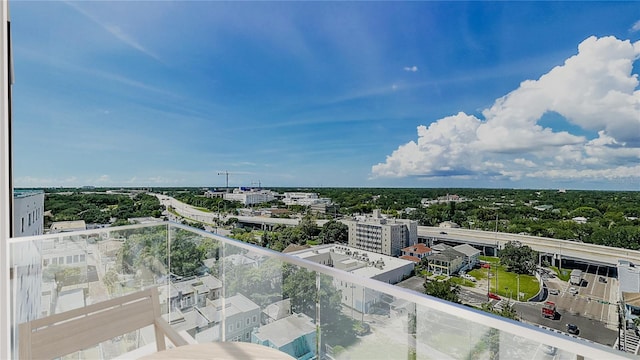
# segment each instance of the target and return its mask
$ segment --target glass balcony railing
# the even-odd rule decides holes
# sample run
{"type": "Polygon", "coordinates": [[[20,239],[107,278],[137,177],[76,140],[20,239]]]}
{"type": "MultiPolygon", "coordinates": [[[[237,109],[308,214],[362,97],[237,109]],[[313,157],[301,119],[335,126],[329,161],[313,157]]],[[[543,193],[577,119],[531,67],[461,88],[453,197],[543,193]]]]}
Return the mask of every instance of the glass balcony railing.
{"type": "MultiPolygon", "coordinates": [[[[23,238],[9,239],[9,245],[12,268],[10,274],[13,322],[13,359],[19,359],[17,325],[23,322],[95,303],[153,286],[159,286],[163,316],[175,329],[199,342],[236,341],[257,343],[279,349],[299,359],[624,359],[632,356],[603,346],[501,318],[476,310],[300,259],[177,224],[165,222],[23,238]]],[[[154,351],[152,329],[142,329],[102,343],[73,355],[73,359],[128,358],[145,350],[154,351]]]]}

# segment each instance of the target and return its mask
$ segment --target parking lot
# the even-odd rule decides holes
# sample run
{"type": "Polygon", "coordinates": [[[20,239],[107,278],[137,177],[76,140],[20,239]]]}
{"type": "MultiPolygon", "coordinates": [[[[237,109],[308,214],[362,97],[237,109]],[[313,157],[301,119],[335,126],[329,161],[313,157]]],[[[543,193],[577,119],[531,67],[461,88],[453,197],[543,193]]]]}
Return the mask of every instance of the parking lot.
{"type": "Polygon", "coordinates": [[[609,272],[609,268],[595,265],[587,265],[584,270],[582,283],[579,285],[573,285],[555,278],[545,281],[549,290],[549,295],[548,300],[555,302],[557,307],[558,312],[581,316],[601,322],[610,324],[611,312],[613,312],[613,319],[615,322],[615,291],[616,281],[609,272]],[[553,289],[557,290],[557,295],[554,295],[553,289]]]}

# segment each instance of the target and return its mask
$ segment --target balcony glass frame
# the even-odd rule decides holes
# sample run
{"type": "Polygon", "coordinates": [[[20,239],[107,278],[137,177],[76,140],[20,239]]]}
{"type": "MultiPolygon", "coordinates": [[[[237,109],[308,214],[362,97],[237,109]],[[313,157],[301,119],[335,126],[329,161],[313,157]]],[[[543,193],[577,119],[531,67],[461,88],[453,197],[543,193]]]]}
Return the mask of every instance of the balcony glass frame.
{"type": "MultiPolygon", "coordinates": [[[[307,273],[314,280],[308,291],[316,302],[307,306],[316,327],[315,354],[324,355],[329,350],[323,339],[330,336],[327,317],[333,309],[323,298],[337,289],[348,294],[344,298],[351,306],[343,306],[343,314],[350,315],[354,324],[369,317],[372,298],[386,300],[379,302],[389,308],[388,321],[373,324],[380,333],[393,334],[394,339],[387,349],[395,354],[405,353],[418,359],[428,359],[439,354],[451,358],[467,358],[477,352],[487,351],[488,347],[495,346],[500,358],[532,358],[532,353],[513,352],[519,349],[537,349],[544,344],[583,359],[592,358],[626,359],[632,356],[598,344],[541,329],[531,325],[507,319],[472,308],[449,302],[375,280],[356,276],[352,274],[303,259],[172,222],[161,222],[91,230],[8,239],[6,243],[11,255],[11,275],[15,280],[30,262],[42,274],[43,247],[45,243],[52,241],[68,248],[82,248],[83,244],[97,240],[97,246],[104,245],[104,239],[114,239],[113,234],[136,234],[158,230],[156,253],[146,253],[135,260],[152,270],[148,275],[135,273],[122,288],[146,287],[158,284],[169,307],[171,288],[169,280],[172,276],[172,244],[187,237],[199,244],[205,239],[218,245],[214,270],[222,285],[218,301],[220,310],[218,331],[210,338],[214,341],[247,341],[246,333],[239,339],[231,334],[240,328],[231,317],[229,298],[241,292],[253,293],[252,302],[262,294],[246,281],[239,281],[236,268],[226,263],[235,254],[247,254],[264,259],[262,264],[275,263],[272,267],[275,289],[282,285],[284,266],[297,274],[307,273]],[[36,251],[41,251],[38,260],[29,259],[36,251]],[[391,313],[391,303],[403,305],[391,313]],[[353,293],[362,291],[362,296],[353,293]]],[[[11,294],[12,328],[15,333],[20,311],[32,311],[21,297],[25,289],[19,289],[18,281],[11,282],[11,294]]],[[[368,356],[354,348],[340,349],[353,358],[368,356]]],[[[75,254],[67,255],[63,259],[73,262],[75,254]]],[[[85,247],[87,262],[93,254],[85,247]]],[[[173,313],[167,313],[168,320],[173,321],[173,313]]],[[[267,300],[261,299],[260,312],[267,300]]],[[[363,335],[358,341],[366,341],[368,335],[363,335]]],[[[86,277],[91,274],[79,274],[86,277]]],[[[14,351],[13,358],[18,358],[14,351]]]]}

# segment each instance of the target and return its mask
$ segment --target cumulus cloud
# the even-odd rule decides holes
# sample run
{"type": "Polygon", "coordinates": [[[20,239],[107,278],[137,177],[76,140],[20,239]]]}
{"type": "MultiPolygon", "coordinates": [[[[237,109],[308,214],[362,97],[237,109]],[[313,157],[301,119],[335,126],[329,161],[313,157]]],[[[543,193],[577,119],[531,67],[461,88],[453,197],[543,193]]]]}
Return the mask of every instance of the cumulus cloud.
{"type": "Polygon", "coordinates": [[[403,67],[404,71],[412,72],[416,72],[418,71],[418,67],[414,65],[415,66],[407,67],[403,67]]]}
{"type": "Polygon", "coordinates": [[[578,53],[537,79],[522,82],[518,88],[495,101],[493,105],[482,112],[483,119],[462,112],[436,121],[427,126],[417,126],[418,139],[399,146],[385,161],[372,167],[372,177],[429,177],[461,174],[517,180],[526,177],[556,179],[565,174],[567,179],[587,178],[640,177],[640,172],[633,172],[636,168],[625,165],[640,162],[640,95],[638,74],[633,74],[633,63],[640,58],[640,41],[633,43],[610,37],[590,37],[578,45],[578,53]],[[557,113],[573,125],[598,136],[592,139],[565,131],[560,131],[538,124],[544,115],[551,112],[557,113]]]}

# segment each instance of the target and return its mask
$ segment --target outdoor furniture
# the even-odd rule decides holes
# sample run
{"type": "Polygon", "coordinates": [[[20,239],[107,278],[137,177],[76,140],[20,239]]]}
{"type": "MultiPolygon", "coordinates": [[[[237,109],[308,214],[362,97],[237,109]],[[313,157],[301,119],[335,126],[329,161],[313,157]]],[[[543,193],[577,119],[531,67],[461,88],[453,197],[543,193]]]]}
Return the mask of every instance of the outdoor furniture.
{"type": "Polygon", "coordinates": [[[145,327],[154,324],[156,347],[158,351],[166,350],[165,335],[176,346],[187,345],[187,341],[178,334],[161,316],[158,289],[154,287],[142,291],[72,310],[48,316],[43,318],[20,324],[18,336],[19,359],[54,359],[81,350],[89,348],[102,342],[145,327]]]}

